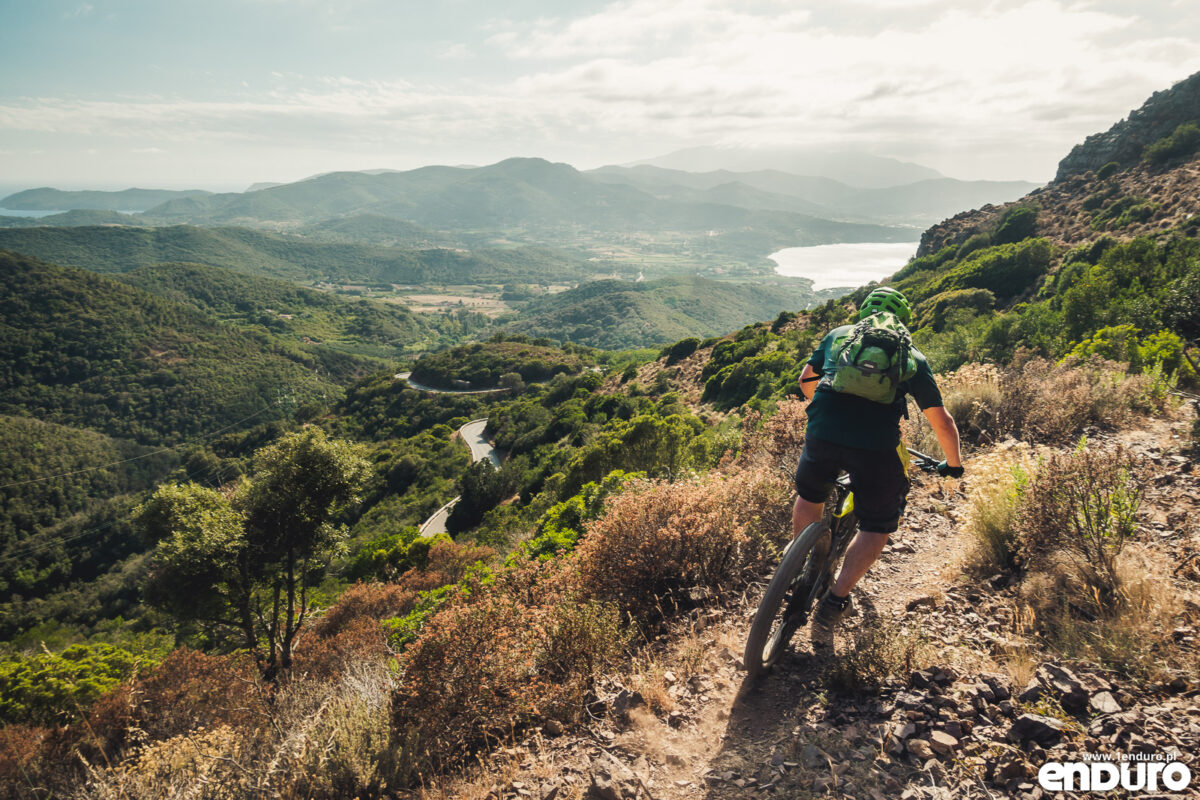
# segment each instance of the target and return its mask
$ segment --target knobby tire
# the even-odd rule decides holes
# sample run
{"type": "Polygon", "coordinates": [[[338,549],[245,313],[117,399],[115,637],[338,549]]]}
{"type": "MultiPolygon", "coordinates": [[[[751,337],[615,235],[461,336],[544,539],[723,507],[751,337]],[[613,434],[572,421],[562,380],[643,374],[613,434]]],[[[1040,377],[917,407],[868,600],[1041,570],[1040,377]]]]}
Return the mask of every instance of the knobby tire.
{"type": "MultiPolygon", "coordinates": [[[[777,662],[797,628],[797,621],[785,619],[780,612],[788,593],[807,566],[810,554],[816,555],[823,562],[817,567],[823,567],[832,543],[832,533],[828,522],[823,520],[809,524],[788,546],[775,573],[763,595],[754,618],[747,641],[743,659],[748,675],[752,679],[766,672],[777,662]],[[812,554],[813,548],[822,542],[824,554],[812,554]]],[[[809,578],[819,578],[822,570],[816,569],[809,578]]],[[[812,586],[803,586],[802,591],[812,591],[812,586]]]]}

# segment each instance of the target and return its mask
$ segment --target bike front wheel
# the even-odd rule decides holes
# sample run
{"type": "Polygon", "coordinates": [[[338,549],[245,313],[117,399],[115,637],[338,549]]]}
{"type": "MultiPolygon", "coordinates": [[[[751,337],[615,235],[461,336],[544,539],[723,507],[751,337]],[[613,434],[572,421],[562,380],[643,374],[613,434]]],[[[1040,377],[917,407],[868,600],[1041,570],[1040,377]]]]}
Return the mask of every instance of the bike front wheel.
{"type": "Polygon", "coordinates": [[[755,678],[769,670],[777,661],[786,648],[792,636],[805,622],[813,599],[812,592],[815,582],[819,580],[829,554],[832,538],[828,521],[818,521],[807,526],[788,546],[775,573],[767,587],[755,615],[746,644],[743,660],[750,678],[755,678]]]}

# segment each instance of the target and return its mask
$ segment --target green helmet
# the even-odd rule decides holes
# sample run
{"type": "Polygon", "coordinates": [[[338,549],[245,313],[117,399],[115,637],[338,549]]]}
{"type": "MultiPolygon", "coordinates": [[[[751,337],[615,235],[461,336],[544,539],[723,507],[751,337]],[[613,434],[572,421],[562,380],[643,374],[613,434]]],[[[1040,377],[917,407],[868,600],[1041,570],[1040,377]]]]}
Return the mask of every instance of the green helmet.
{"type": "Polygon", "coordinates": [[[909,303],[903,293],[890,287],[883,286],[874,289],[866,297],[860,306],[858,318],[863,319],[875,313],[884,312],[892,313],[903,323],[907,324],[910,320],[912,315],[909,303]]]}

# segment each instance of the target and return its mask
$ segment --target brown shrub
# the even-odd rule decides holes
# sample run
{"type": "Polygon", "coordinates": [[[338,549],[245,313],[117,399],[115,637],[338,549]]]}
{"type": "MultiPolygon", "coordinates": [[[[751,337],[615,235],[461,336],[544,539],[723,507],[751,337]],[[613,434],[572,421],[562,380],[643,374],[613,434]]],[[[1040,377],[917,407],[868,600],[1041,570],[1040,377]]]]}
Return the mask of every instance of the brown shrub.
{"type": "Polygon", "coordinates": [[[488,547],[462,545],[452,541],[439,541],[429,550],[427,565],[422,569],[409,569],[394,582],[357,583],[345,591],[313,624],[312,634],[323,637],[336,636],[348,626],[364,617],[377,621],[410,613],[422,592],[459,582],[473,564],[491,560],[496,552],[488,547]]]}
{"type": "Polygon", "coordinates": [[[347,628],[363,619],[378,621],[391,617],[404,615],[411,611],[422,589],[436,588],[436,586],[417,586],[417,581],[409,580],[403,583],[357,583],[347,589],[330,608],[314,621],[310,632],[312,636],[325,638],[337,636],[347,628]]]}
{"type": "Polygon", "coordinates": [[[448,606],[432,617],[399,659],[404,682],[397,694],[395,724],[398,728],[422,732],[421,750],[432,763],[443,765],[507,736],[515,728],[546,717],[572,719],[581,711],[584,697],[601,671],[610,666],[625,646],[617,611],[613,606],[580,597],[566,558],[547,562],[527,562],[499,571],[490,586],[481,579],[470,580],[465,601],[448,606]]]}
{"type": "Polygon", "coordinates": [[[335,635],[309,636],[301,640],[297,647],[291,679],[334,679],[344,674],[349,667],[359,663],[385,660],[392,655],[385,632],[379,620],[365,615],[354,618],[340,627],[335,635]]]}
{"type": "Polygon", "coordinates": [[[683,483],[640,482],[610,501],[604,517],[590,525],[577,550],[577,566],[584,596],[613,603],[639,621],[651,622],[686,602],[687,590],[698,587],[717,593],[739,584],[776,552],[772,544],[787,538],[792,487],[774,470],[760,469],[728,475],[717,473],[683,483]]]}
{"type": "Polygon", "coordinates": [[[1116,560],[1136,529],[1136,517],[1141,498],[1134,462],[1129,454],[1120,448],[1104,451],[1085,448],[1066,454],[1057,454],[1041,467],[1025,489],[1018,513],[1018,524],[1021,558],[1035,570],[1049,558],[1060,556],[1070,560],[1083,590],[1075,600],[1093,607],[1089,613],[1098,614],[1111,610],[1121,602],[1121,582],[1116,560]]]}
{"type": "Polygon", "coordinates": [[[1093,357],[1085,361],[1072,357],[1058,364],[1037,357],[1014,366],[1005,372],[1001,386],[1002,397],[999,412],[1000,431],[1034,441],[1068,442],[1089,426],[1115,427],[1128,420],[1135,411],[1150,410],[1147,399],[1147,376],[1127,374],[1123,365],[1093,357]]]}
{"type": "MultiPolygon", "coordinates": [[[[469,568],[479,562],[487,562],[495,558],[496,552],[490,547],[465,545],[450,541],[442,541],[434,545],[429,551],[427,564],[424,570],[428,581],[438,581],[435,587],[458,582],[465,576],[469,568]]],[[[410,572],[401,577],[407,577],[415,570],[410,572]]]]}
{"type": "Polygon", "coordinates": [[[133,689],[132,722],[151,740],[167,739],[196,729],[225,725],[237,728],[252,728],[260,721],[269,702],[270,689],[261,679],[259,671],[251,658],[244,655],[209,655],[187,648],[179,648],[171,653],[164,661],[136,682],[133,689]]]}
{"type": "Polygon", "coordinates": [[[81,726],[51,728],[19,724],[0,727],[0,800],[21,800],[34,797],[62,796],[78,782],[81,773],[80,764],[74,753],[84,732],[81,726]]]}
{"type": "Polygon", "coordinates": [[[757,411],[748,412],[743,424],[743,433],[737,463],[744,468],[765,465],[782,472],[789,477],[794,471],[804,445],[807,421],[805,401],[793,398],[781,401],[775,414],[764,419],[757,411]]]}

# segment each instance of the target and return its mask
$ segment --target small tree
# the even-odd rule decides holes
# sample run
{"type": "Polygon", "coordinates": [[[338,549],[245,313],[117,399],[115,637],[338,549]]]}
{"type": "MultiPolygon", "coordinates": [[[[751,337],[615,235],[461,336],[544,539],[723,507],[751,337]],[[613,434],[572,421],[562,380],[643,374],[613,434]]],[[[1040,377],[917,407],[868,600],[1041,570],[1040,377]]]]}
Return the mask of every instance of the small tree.
{"type": "Polygon", "coordinates": [[[501,375],[499,381],[500,387],[509,390],[514,393],[519,393],[525,389],[525,383],[519,372],[509,372],[501,375]]]}
{"type": "Polygon", "coordinates": [[[238,629],[268,679],[291,666],[293,643],[309,612],[307,590],[319,576],[321,564],[345,537],[345,529],[332,523],[339,509],[356,501],[371,468],[357,445],[327,438],[319,428],[288,435],[255,453],[253,475],[227,495],[194,484],[161,487],[136,513],[139,523],[156,545],[147,596],[178,617],[238,629]]]}

